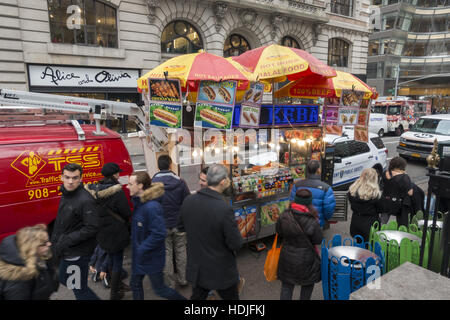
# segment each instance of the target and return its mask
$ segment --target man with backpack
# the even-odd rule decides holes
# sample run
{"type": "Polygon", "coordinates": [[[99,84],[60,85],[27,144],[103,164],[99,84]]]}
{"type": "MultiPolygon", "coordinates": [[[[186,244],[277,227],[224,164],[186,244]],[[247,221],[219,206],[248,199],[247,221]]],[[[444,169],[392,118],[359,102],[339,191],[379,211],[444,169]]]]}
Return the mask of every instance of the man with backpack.
{"type": "Polygon", "coordinates": [[[327,219],[328,221],[333,215],[336,202],[332,188],[326,183],[321,180],[321,173],[320,162],[316,160],[310,160],[307,164],[306,169],[307,179],[296,182],[291,191],[290,200],[293,202],[295,198],[296,191],[303,188],[308,189],[312,194],[312,203],[319,213],[319,222],[322,229],[325,225],[327,219]]]}

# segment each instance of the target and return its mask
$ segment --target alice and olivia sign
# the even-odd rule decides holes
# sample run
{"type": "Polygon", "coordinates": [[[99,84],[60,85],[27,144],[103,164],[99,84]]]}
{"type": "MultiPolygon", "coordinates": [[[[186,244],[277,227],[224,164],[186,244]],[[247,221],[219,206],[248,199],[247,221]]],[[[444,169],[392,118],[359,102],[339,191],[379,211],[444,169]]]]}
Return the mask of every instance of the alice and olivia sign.
{"type": "Polygon", "coordinates": [[[137,85],[137,80],[139,77],[139,70],[122,69],[100,68],[86,68],[62,66],[44,65],[29,65],[29,74],[30,86],[61,87],[105,87],[128,88],[135,88],[137,85]]]}

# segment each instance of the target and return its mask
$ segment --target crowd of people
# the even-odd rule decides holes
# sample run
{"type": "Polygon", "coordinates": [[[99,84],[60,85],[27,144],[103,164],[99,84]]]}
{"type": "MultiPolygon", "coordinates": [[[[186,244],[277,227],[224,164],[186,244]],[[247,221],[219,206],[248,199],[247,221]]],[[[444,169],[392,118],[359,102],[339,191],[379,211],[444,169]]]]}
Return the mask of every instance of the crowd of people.
{"type": "MultiPolygon", "coordinates": [[[[190,282],[192,289],[191,300],[209,299],[216,292],[223,300],[238,300],[244,281],[238,270],[236,256],[243,243],[231,206],[224,196],[230,185],[229,172],[225,166],[216,164],[202,170],[199,176],[200,189],[192,194],[184,181],[171,170],[172,160],[168,155],[158,157],[159,172],[151,178],[145,171],[132,172],[127,187],[131,193],[132,209],[119,181],[120,167],[114,163],[106,163],[102,170],[103,179],[97,183],[82,185],[82,166],[72,163],[62,169],[61,197],[57,215],[50,238],[46,226],[42,224],[21,229],[14,235],[6,237],[0,244],[0,299],[49,299],[52,293],[58,290],[60,284],[72,290],[77,300],[95,300],[99,298],[88,285],[89,272],[94,281],[102,281],[110,291],[110,300],[121,300],[130,289],[134,300],[144,300],[143,279],[147,276],[156,295],[171,300],[183,300],[188,299],[176,291],[176,285],[185,286],[190,282]],[[131,271],[129,286],[122,281],[128,274],[123,268],[124,250],[131,243],[132,254],[131,271]]],[[[296,285],[301,286],[299,299],[310,299],[315,284],[321,281],[319,245],[323,238],[322,227],[333,214],[336,204],[332,188],[320,180],[321,169],[319,160],[310,160],[306,167],[307,178],[296,183],[291,190],[289,208],[282,213],[276,224],[276,230],[282,243],[277,275],[281,283],[280,300],[291,300],[296,285]]],[[[350,228],[351,236],[360,235],[368,242],[370,228],[375,221],[385,223],[394,215],[399,225],[407,225],[409,215],[424,206],[420,188],[413,184],[405,171],[407,162],[398,157],[391,160],[388,168],[380,177],[375,169],[365,169],[359,178],[349,188],[348,197],[353,211],[350,228]]]]}

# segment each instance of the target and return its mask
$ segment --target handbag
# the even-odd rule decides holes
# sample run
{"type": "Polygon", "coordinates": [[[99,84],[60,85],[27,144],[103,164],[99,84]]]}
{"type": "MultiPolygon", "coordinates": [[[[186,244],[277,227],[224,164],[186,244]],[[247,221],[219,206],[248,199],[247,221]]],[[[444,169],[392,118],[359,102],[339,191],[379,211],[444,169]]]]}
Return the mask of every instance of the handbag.
{"type": "Polygon", "coordinates": [[[277,279],[277,275],[278,265],[281,249],[281,247],[277,248],[277,240],[278,234],[276,234],[272,247],[268,252],[265,262],[264,267],[264,274],[266,278],[266,280],[270,282],[275,280],[277,279]]]}

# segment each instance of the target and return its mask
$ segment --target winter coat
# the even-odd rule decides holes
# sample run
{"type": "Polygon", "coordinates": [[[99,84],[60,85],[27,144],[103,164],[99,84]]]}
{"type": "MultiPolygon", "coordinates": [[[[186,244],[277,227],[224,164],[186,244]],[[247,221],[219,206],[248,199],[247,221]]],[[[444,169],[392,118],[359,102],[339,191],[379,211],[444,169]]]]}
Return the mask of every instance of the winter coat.
{"type": "Polygon", "coordinates": [[[55,271],[50,263],[43,262],[35,263],[29,259],[24,260],[16,242],[16,236],[12,235],[3,239],[0,245],[0,300],[48,300],[50,296],[53,292],[57,291],[59,284],[55,271]]]}
{"type": "Polygon", "coordinates": [[[278,279],[286,283],[297,285],[311,285],[321,280],[321,269],[320,260],[317,256],[317,251],[310,246],[307,241],[310,241],[314,245],[320,244],[323,238],[322,230],[316,218],[310,214],[307,207],[293,203],[289,209],[285,210],[277,221],[276,226],[276,231],[281,238],[282,247],[281,249],[277,274],[278,279]],[[291,212],[294,218],[300,225],[303,230],[290,218],[291,212]]]}
{"type": "Polygon", "coordinates": [[[412,205],[412,201],[409,195],[408,196],[408,191],[412,188],[412,184],[410,178],[406,173],[393,176],[390,173],[390,178],[387,177],[387,171],[384,171],[381,177],[381,186],[383,190],[382,198],[383,200],[383,212],[391,214],[391,215],[400,216],[404,215],[405,212],[409,212],[412,205]]]}
{"type": "Polygon", "coordinates": [[[136,275],[141,275],[158,273],[163,271],[165,263],[165,246],[166,230],[161,202],[164,191],[164,185],[161,183],[152,183],[151,187],[145,190],[143,194],[139,197],[133,197],[134,209],[132,220],[132,273],[136,275]]]}
{"type": "Polygon", "coordinates": [[[231,206],[225,200],[223,195],[209,188],[200,189],[196,194],[187,197],[182,205],[180,213],[180,229],[186,231],[187,241],[187,257],[186,278],[195,287],[197,286],[208,289],[226,289],[236,284],[239,278],[235,252],[242,246],[242,238],[238,229],[231,206]]]}
{"type": "Polygon", "coordinates": [[[122,250],[126,248],[130,241],[130,237],[128,229],[129,221],[131,215],[131,211],[128,200],[122,187],[115,179],[105,179],[96,184],[85,185],[85,189],[97,200],[99,220],[99,231],[97,235],[97,241],[99,246],[108,253],[114,253],[122,250]],[[115,213],[121,220],[113,216],[110,212],[115,213]]]}
{"type": "Polygon", "coordinates": [[[169,229],[175,228],[177,225],[179,214],[180,208],[184,200],[190,193],[189,189],[184,181],[178,176],[170,170],[162,171],[154,175],[152,179],[153,182],[160,182],[164,184],[165,193],[162,200],[162,204],[164,211],[164,215],[166,226],[169,229]]]}
{"type": "Polygon", "coordinates": [[[290,198],[291,201],[294,201],[295,195],[297,190],[303,188],[307,189],[312,193],[313,201],[312,203],[319,213],[319,218],[320,226],[324,228],[325,221],[330,219],[334,212],[336,202],[334,196],[332,188],[327,184],[320,180],[320,175],[310,175],[307,179],[296,182],[293,187],[291,191],[290,198]]]}
{"type": "Polygon", "coordinates": [[[85,256],[91,256],[96,246],[96,236],[98,229],[98,219],[97,204],[91,195],[86,191],[81,183],[79,187],[75,190],[70,192],[65,189],[63,185],[60,188],[62,193],[51,239],[53,251],[56,256],[68,257],[85,256]]]}
{"type": "Polygon", "coordinates": [[[369,241],[370,229],[374,222],[376,221],[380,222],[380,215],[383,211],[383,200],[378,198],[367,200],[360,199],[360,198],[357,192],[354,198],[349,191],[348,196],[352,211],[352,215],[350,227],[350,233],[352,237],[359,235],[363,237],[365,242],[369,241]]]}

